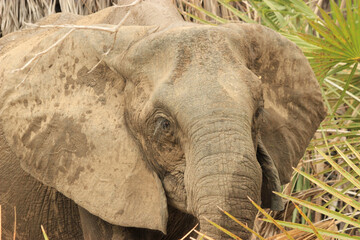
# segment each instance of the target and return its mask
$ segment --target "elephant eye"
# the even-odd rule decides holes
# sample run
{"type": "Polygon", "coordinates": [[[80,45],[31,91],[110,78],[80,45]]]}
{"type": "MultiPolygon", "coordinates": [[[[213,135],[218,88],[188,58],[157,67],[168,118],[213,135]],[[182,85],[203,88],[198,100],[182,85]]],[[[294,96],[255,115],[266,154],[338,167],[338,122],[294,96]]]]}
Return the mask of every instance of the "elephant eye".
{"type": "Polygon", "coordinates": [[[164,118],[161,122],[161,126],[162,130],[166,131],[170,130],[171,125],[169,120],[165,119],[164,118]]]}
{"type": "Polygon", "coordinates": [[[166,134],[170,133],[172,129],[171,122],[167,119],[163,117],[160,117],[156,119],[154,133],[153,135],[156,135],[161,132],[165,134],[166,134]]]}

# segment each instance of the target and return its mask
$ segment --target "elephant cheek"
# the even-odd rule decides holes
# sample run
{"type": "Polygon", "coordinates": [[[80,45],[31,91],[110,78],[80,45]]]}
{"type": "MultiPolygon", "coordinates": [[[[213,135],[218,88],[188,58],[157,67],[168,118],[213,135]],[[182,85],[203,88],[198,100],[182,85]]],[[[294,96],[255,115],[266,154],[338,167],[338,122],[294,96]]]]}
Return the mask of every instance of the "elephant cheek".
{"type": "Polygon", "coordinates": [[[177,209],[181,210],[179,211],[187,212],[186,207],[186,194],[184,186],[184,183],[182,182],[179,183],[179,180],[175,177],[174,176],[169,174],[170,175],[165,175],[164,179],[163,180],[163,185],[166,192],[168,203],[169,204],[177,209]]]}

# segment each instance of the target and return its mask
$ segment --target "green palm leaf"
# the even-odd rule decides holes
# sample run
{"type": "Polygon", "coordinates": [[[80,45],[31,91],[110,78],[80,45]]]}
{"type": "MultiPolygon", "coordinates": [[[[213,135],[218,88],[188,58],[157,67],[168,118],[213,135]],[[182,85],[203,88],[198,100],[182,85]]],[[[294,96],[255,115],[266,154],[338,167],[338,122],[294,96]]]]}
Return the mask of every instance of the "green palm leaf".
{"type": "MultiPolygon", "coordinates": [[[[326,236],[336,238],[334,239],[351,240],[359,240],[359,237],[337,232],[319,228],[316,228],[316,229],[322,236],[326,236]]],[[[277,220],[277,223],[285,227],[297,229],[305,232],[314,233],[312,228],[306,225],[302,224],[287,222],[279,220],[277,220]]],[[[262,219],[267,222],[271,222],[271,221],[267,219],[262,219]]]]}
{"type": "MultiPolygon", "coordinates": [[[[320,12],[324,20],[319,19],[313,20],[309,20],[309,24],[322,36],[322,39],[310,34],[299,33],[298,36],[304,40],[320,48],[314,51],[306,51],[307,55],[311,60],[312,65],[315,72],[320,80],[326,76],[331,68],[340,63],[354,64],[360,62],[360,34],[359,21],[360,17],[358,8],[359,4],[359,0],[354,0],[355,8],[351,8],[352,4],[352,0],[347,0],[346,4],[347,10],[347,19],[346,21],[338,5],[332,0],[330,0],[332,12],[332,17],[320,7],[320,12]],[[323,61],[327,59],[326,67],[315,63],[323,61]]],[[[334,74],[343,69],[336,68],[331,70],[331,74],[334,74]]]]}

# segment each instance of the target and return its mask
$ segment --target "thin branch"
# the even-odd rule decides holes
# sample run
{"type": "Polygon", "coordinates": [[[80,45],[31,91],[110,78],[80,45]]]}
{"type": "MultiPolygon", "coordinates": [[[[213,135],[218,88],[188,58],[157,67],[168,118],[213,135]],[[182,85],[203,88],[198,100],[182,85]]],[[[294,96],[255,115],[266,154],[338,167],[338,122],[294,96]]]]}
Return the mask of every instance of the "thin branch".
{"type": "MultiPolygon", "coordinates": [[[[129,10],[119,23],[115,26],[111,28],[109,28],[98,26],[75,25],[68,24],[60,25],[43,25],[31,24],[27,23],[27,25],[32,27],[39,28],[69,28],[70,30],[69,32],[60,39],[53,45],[44,51],[39,53],[26,64],[21,68],[19,69],[14,70],[13,72],[18,71],[25,69],[28,65],[38,57],[44,54],[54,47],[63,40],[73,31],[77,29],[81,29],[96,30],[109,32],[111,33],[116,33],[118,32],[120,28],[131,13],[129,10]]],[[[114,36],[114,38],[113,43],[110,49],[105,53],[103,55],[99,62],[93,67],[91,69],[88,73],[92,72],[103,60],[105,56],[107,56],[109,53],[113,48],[115,44],[116,38],[116,34],[114,36]]],[[[23,80],[20,84],[24,81],[25,80],[23,80]]]]}
{"type": "Polygon", "coordinates": [[[116,31],[114,27],[110,28],[98,26],[88,25],[90,26],[84,25],[78,25],[66,24],[60,25],[62,24],[56,25],[41,25],[29,23],[25,23],[27,26],[35,28],[67,28],[75,30],[76,29],[83,29],[96,30],[110,32],[112,33],[116,31]]]}
{"type": "Polygon", "coordinates": [[[196,224],[187,234],[180,239],[181,240],[185,240],[185,238],[191,234],[196,228],[199,224],[196,224]]]}
{"type": "MultiPolygon", "coordinates": [[[[33,61],[39,58],[60,43],[72,32],[77,29],[84,29],[104,31],[112,33],[115,33],[113,43],[110,49],[107,50],[102,56],[98,63],[93,67],[91,69],[88,73],[92,72],[103,60],[110,52],[113,48],[115,44],[117,33],[119,29],[123,24],[130,14],[132,12],[130,11],[129,10],[119,23],[115,26],[111,28],[110,28],[99,26],[74,25],[69,24],[59,25],[41,25],[28,23],[24,23],[28,26],[36,28],[67,28],[71,30],[67,32],[67,33],[56,42],[44,51],[38,53],[26,63],[23,67],[16,69],[11,72],[14,72],[21,71],[28,67],[33,61]]],[[[141,2],[141,0],[137,0],[132,3],[127,5],[122,5],[120,6],[116,5],[116,7],[126,7],[133,6],[141,2]]],[[[21,85],[25,80],[27,78],[27,74],[22,81],[17,85],[17,87],[21,85]]],[[[29,73],[32,70],[30,69],[29,73]]]]}
{"type": "Polygon", "coordinates": [[[104,55],[103,53],[101,59],[87,72],[88,74],[92,72],[103,60],[110,52],[112,49],[112,47],[108,49],[106,53],[105,51],[104,55]]]}
{"type": "Polygon", "coordinates": [[[13,70],[12,72],[22,71],[23,70],[27,67],[35,60],[45,54],[53,48],[64,40],[69,34],[75,30],[76,29],[72,29],[69,31],[62,37],[56,42],[48,48],[47,49],[43,51],[38,53],[26,63],[23,67],[13,70]]]}
{"type": "Polygon", "coordinates": [[[29,70],[26,74],[22,81],[15,87],[17,89],[27,78],[29,74],[33,69],[35,65],[36,65],[40,58],[38,58],[34,64],[29,70]]]}
{"type": "Polygon", "coordinates": [[[112,33],[117,32],[120,27],[121,26],[122,26],[124,22],[128,17],[130,15],[131,11],[128,11],[127,13],[117,25],[113,27],[109,28],[110,27],[106,27],[91,25],[75,25],[71,24],[47,25],[41,25],[29,23],[25,23],[27,26],[35,28],[67,28],[72,30],[79,29],[95,30],[104,31],[112,33]]]}
{"type": "MultiPolygon", "coordinates": [[[[323,132],[338,133],[354,133],[354,131],[343,130],[333,129],[317,129],[317,132],[323,132]]],[[[358,134],[354,134],[356,135],[360,135],[360,133],[358,134]]]]}
{"type": "Polygon", "coordinates": [[[141,0],[135,0],[134,2],[126,5],[118,5],[114,3],[114,7],[121,8],[133,6],[141,2],[141,0]]]}
{"type": "Polygon", "coordinates": [[[130,15],[131,11],[128,11],[127,13],[117,25],[113,28],[114,30],[114,37],[112,46],[104,53],[98,63],[93,66],[88,72],[89,73],[91,73],[103,60],[110,52],[114,47],[115,45],[117,34],[117,33],[119,30],[119,29],[123,24],[128,17],[130,15]]]}
{"type": "Polygon", "coordinates": [[[118,32],[118,31],[120,27],[121,26],[122,26],[125,21],[128,17],[130,15],[131,11],[128,11],[127,13],[122,19],[114,28],[114,32],[118,32]]]}
{"type": "MultiPolygon", "coordinates": [[[[331,85],[337,88],[342,91],[345,89],[341,87],[335,83],[331,81],[327,78],[325,78],[325,81],[331,85]]],[[[345,93],[353,98],[359,102],[360,102],[360,98],[359,98],[350,92],[349,91],[345,91],[345,93]]]]}

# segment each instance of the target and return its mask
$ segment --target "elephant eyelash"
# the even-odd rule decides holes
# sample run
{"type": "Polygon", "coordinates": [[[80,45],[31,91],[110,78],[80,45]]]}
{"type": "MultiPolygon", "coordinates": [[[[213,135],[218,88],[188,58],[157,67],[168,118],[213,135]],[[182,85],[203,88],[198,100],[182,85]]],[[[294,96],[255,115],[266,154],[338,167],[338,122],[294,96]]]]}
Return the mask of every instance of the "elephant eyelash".
{"type": "Polygon", "coordinates": [[[153,136],[158,135],[156,134],[160,131],[158,130],[161,129],[161,122],[156,122],[154,131],[153,136]]]}
{"type": "Polygon", "coordinates": [[[158,130],[160,126],[160,124],[157,124],[155,127],[153,135],[154,137],[158,131],[158,130]]]}

